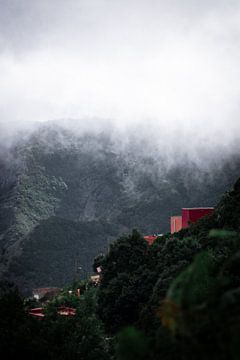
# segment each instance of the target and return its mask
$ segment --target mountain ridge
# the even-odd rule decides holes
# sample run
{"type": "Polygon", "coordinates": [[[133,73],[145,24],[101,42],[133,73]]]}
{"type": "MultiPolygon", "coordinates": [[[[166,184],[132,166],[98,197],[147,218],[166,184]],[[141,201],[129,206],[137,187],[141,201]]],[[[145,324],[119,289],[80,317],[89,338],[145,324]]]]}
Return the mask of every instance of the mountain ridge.
{"type": "Polygon", "coordinates": [[[75,260],[83,265],[85,271],[90,271],[92,259],[100,252],[107,250],[109,242],[121,234],[128,232],[133,228],[138,228],[142,233],[165,232],[169,231],[169,217],[179,212],[183,206],[214,206],[224,191],[228,189],[239,175],[240,165],[240,157],[232,158],[210,172],[203,170],[193,163],[177,164],[168,170],[163,161],[158,163],[147,153],[140,156],[132,150],[116,151],[116,145],[107,134],[85,134],[80,136],[68,131],[44,126],[42,131],[37,131],[28,138],[12,147],[5,159],[1,159],[0,192],[0,217],[1,275],[17,283],[22,290],[29,292],[31,288],[36,286],[55,285],[61,286],[70,281],[76,276],[76,266],[66,260],[70,257],[75,258],[79,245],[79,256],[75,260]],[[68,243],[71,250],[66,259],[63,250],[59,252],[59,258],[55,257],[54,252],[49,256],[49,250],[52,240],[56,247],[64,246],[69,249],[64,239],[68,237],[68,243]],[[70,238],[65,230],[71,228],[72,230],[70,238]],[[66,279],[61,278],[61,272],[66,274],[66,279]],[[85,245],[85,254],[80,253],[85,245]],[[40,263],[45,263],[44,268],[40,263]]]}

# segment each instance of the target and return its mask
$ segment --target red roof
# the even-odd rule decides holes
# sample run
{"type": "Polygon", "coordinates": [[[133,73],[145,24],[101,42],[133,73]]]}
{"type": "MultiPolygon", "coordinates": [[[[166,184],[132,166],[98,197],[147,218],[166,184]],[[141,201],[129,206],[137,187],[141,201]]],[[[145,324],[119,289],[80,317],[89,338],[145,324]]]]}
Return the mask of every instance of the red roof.
{"type": "Polygon", "coordinates": [[[34,308],[29,310],[28,313],[28,314],[37,318],[42,318],[46,315],[43,313],[43,309],[42,307],[40,308],[34,308]]]}
{"type": "Polygon", "coordinates": [[[144,236],[144,238],[148,243],[150,246],[157,238],[157,236],[155,235],[146,235],[148,236],[144,236]]]}
{"type": "MultiPolygon", "coordinates": [[[[74,308],[69,307],[65,306],[61,306],[57,308],[57,312],[59,315],[66,316],[72,316],[76,315],[76,309],[74,308]]],[[[41,318],[45,317],[44,310],[44,308],[40,307],[42,308],[34,308],[29,310],[28,313],[28,314],[37,318],[41,318]]]]}
{"type": "Polygon", "coordinates": [[[59,315],[68,316],[72,316],[76,315],[76,309],[74,308],[64,306],[60,306],[62,307],[59,307],[57,311],[59,315]]]}

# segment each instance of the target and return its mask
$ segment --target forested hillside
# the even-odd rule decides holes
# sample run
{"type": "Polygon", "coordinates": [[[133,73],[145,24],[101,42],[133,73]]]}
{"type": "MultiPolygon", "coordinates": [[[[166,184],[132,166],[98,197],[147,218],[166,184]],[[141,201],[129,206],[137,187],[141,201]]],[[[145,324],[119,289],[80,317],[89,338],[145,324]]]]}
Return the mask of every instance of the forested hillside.
{"type": "Polygon", "coordinates": [[[113,244],[108,255],[100,261],[96,259],[102,268],[102,279],[98,295],[98,313],[106,327],[106,331],[114,336],[121,331],[117,338],[117,358],[123,360],[137,357],[141,359],[174,359],[178,360],[187,359],[239,359],[240,349],[238,340],[240,328],[239,292],[240,288],[239,258],[240,252],[240,178],[232,190],[226,193],[218,204],[214,213],[202,219],[188,229],[174,235],[167,235],[159,239],[150,247],[146,245],[139,234],[135,231],[128,237],[123,237],[113,244]]]}
{"type": "Polygon", "coordinates": [[[155,158],[144,150],[144,144],[134,143],[122,149],[107,133],[77,135],[66,129],[46,125],[27,136],[14,142],[10,148],[1,150],[0,165],[0,236],[1,258],[0,272],[2,277],[17,283],[20,289],[26,292],[37,286],[61,286],[79,276],[84,277],[91,269],[91,259],[99,253],[107,250],[110,242],[120,234],[129,232],[132,228],[136,228],[144,234],[151,233],[164,233],[169,231],[169,216],[177,214],[183,206],[214,206],[223,192],[231,186],[240,169],[240,162],[237,156],[217,162],[211,169],[205,170],[188,160],[168,166],[164,157],[155,158]],[[83,269],[82,273],[76,273],[79,266],[83,269]]]}
{"type": "Polygon", "coordinates": [[[159,237],[150,247],[137,230],[133,230],[130,235],[121,236],[112,243],[107,254],[94,258],[93,270],[97,272],[100,266],[100,284],[97,286],[89,280],[84,282],[77,280],[63,289],[60,294],[49,302],[23,301],[14,287],[7,283],[0,282],[0,355],[10,358],[22,355],[26,359],[74,359],[131,360],[137,358],[143,360],[203,360],[207,359],[220,360],[237,360],[240,354],[239,340],[240,322],[240,226],[240,178],[231,190],[224,195],[216,207],[215,212],[176,234],[159,237]],[[32,318],[28,313],[30,308],[42,306],[43,316],[41,320],[32,318]],[[72,307],[76,312],[74,316],[60,316],[58,310],[61,305],[72,307]]]}

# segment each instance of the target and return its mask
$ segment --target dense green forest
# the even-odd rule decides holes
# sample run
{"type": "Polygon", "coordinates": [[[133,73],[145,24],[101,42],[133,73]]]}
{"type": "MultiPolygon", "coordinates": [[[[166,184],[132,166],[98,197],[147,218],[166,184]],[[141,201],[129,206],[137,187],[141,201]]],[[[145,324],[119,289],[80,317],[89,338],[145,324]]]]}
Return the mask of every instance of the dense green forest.
{"type": "Polygon", "coordinates": [[[211,164],[198,164],[187,158],[177,159],[170,167],[164,153],[155,149],[154,154],[147,152],[143,145],[134,139],[120,151],[120,143],[116,145],[109,133],[99,135],[89,134],[78,135],[59,126],[46,125],[35,131],[28,137],[19,138],[10,148],[0,153],[0,281],[4,279],[15,283],[25,295],[31,294],[31,290],[36,287],[55,286],[62,287],[76,278],[76,263],[80,263],[85,272],[91,272],[92,260],[98,253],[107,251],[108,245],[122,234],[131,232],[135,227],[143,235],[154,233],[165,233],[169,231],[169,219],[171,215],[177,215],[182,207],[215,206],[224,192],[233,184],[240,171],[240,160],[239,155],[211,160],[211,164]]]}
{"type": "Polygon", "coordinates": [[[27,313],[27,308],[39,305],[22,299],[15,287],[5,283],[1,283],[0,312],[0,354],[3,358],[8,359],[23,355],[25,359],[115,359],[119,360],[146,359],[180,360],[227,359],[239,359],[240,355],[239,335],[240,331],[240,178],[231,190],[224,195],[212,215],[202,219],[188,228],[173,235],[168,234],[158,238],[151,247],[135,229],[131,235],[119,237],[111,246],[107,254],[96,256],[93,265],[93,270],[100,266],[102,270],[100,286],[95,286],[87,282],[71,284],[72,294],[65,288],[61,294],[45,305],[45,318],[41,321],[31,318],[27,313]],[[70,305],[77,309],[77,315],[70,318],[64,318],[58,315],[56,309],[61,304],[70,305]],[[75,294],[76,286],[82,286],[82,295],[78,298],[75,294]]]}

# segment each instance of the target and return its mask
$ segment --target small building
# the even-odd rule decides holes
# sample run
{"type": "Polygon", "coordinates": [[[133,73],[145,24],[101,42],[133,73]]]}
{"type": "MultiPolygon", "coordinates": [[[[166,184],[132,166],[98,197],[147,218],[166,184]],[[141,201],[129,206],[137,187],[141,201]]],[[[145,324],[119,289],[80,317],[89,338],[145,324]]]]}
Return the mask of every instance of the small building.
{"type": "Polygon", "coordinates": [[[38,301],[45,301],[50,300],[56,296],[61,292],[61,289],[56,287],[47,287],[43,288],[39,288],[33,289],[32,295],[34,296],[32,297],[38,301]]]}
{"type": "Polygon", "coordinates": [[[59,308],[58,306],[57,312],[59,315],[64,316],[75,316],[76,314],[76,309],[71,307],[64,306],[60,306],[59,308]]]}
{"type": "Polygon", "coordinates": [[[100,275],[92,275],[90,278],[91,283],[95,284],[93,285],[98,285],[100,282],[100,275]]]}
{"type": "Polygon", "coordinates": [[[190,224],[195,222],[201,218],[207,215],[209,215],[214,212],[214,207],[199,207],[197,208],[182,208],[182,228],[188,228],[190,224]]]}
{"type": "Polygon", "coordinates": [[[175,233],[181,230],[182,228],[182,216],[172,216],[171,219],[171,234],[175,233]]]}
{"type": "Polygon", "coordinates": [[[144,236],[144,239],[149,243],[147,244],[152,245],[155,240],[156,240],[158,236],[156,235],[146,235],[148,236],[144,236]]]}

